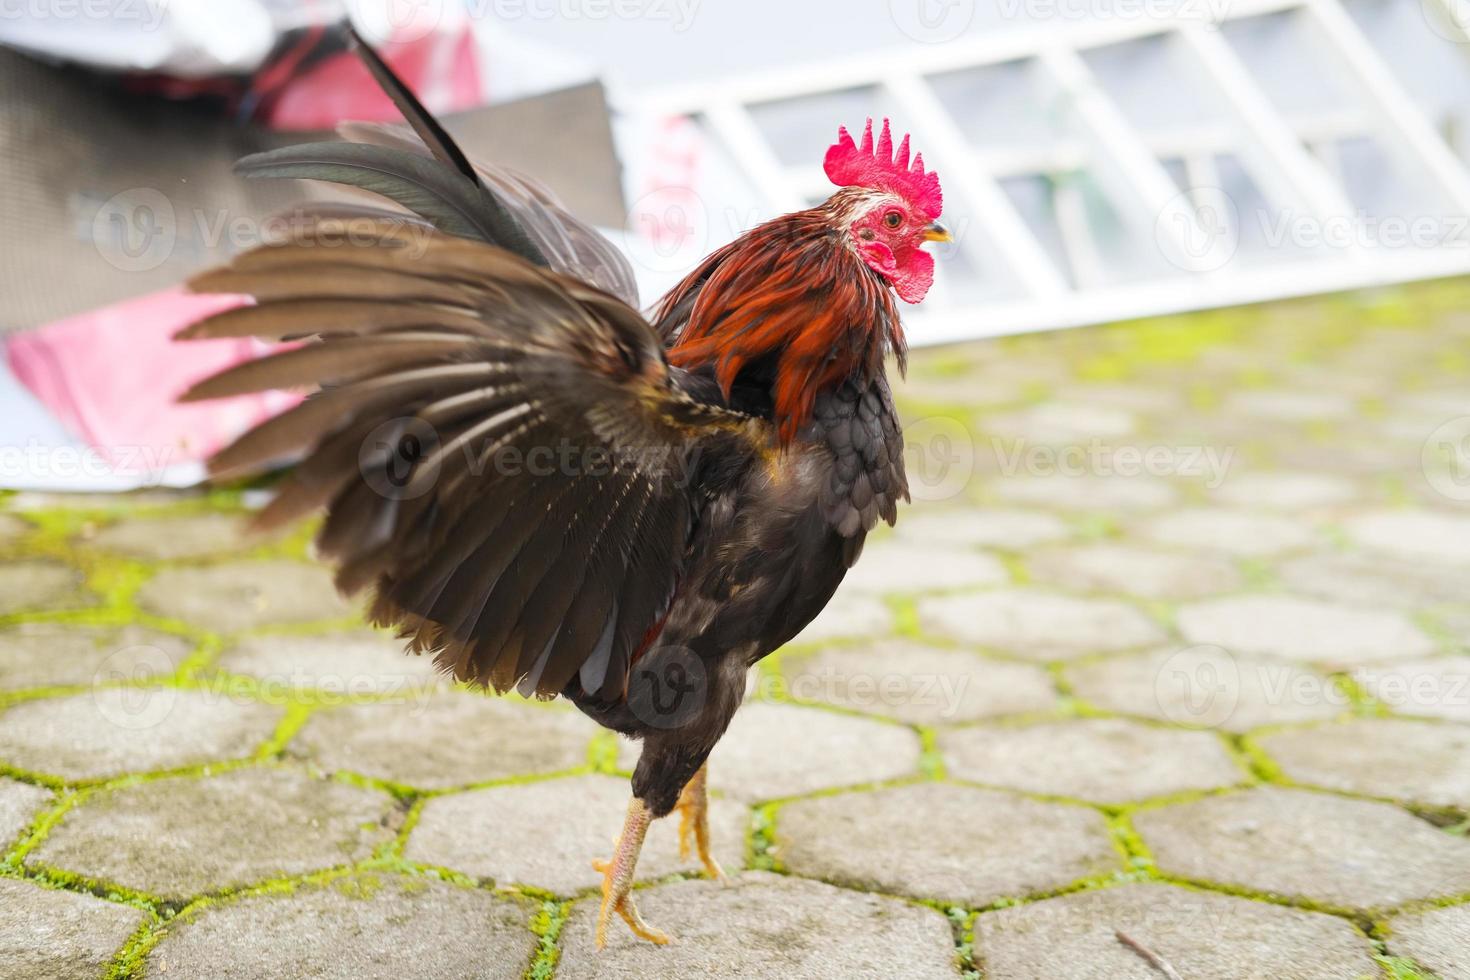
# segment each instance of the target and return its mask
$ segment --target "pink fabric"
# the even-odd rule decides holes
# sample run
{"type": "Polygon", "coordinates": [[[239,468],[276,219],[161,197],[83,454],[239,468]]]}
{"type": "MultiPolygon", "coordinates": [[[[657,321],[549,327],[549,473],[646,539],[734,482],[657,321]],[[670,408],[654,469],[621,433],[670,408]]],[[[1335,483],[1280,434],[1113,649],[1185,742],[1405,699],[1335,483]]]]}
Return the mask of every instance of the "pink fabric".
{"type": "Polygon", "coordinates": [[[71,317],[7,339],[6,354],[13,374],[72,432],[120,465],[135,461],[157,467],[202,460],[253,425],[301,401],[298,394],[278,392],[186,405],[176,404],[177,397],[197,381],[231,365],[259,356],[268,348],[253,339],[173,342],[175,332],[207,315],[250,303],[248,296],[195,295],[179,287],[71,317]]]}
{"type": "MultiPolygon", "coordinates": [[[[290,83],[275,102],[266,123],[282,130],[329,129],[344,121],[401,122],[403,118],[353,53],[345,52],[320,63],[290,83]]],[[[465,25],[456,30],[436,31],[413,41],[388,43],[378,51],[394,71],[411,87],[428,109],[435,114],[466,110],[484,103],[477,54],[471,27],[465,25]]]]}

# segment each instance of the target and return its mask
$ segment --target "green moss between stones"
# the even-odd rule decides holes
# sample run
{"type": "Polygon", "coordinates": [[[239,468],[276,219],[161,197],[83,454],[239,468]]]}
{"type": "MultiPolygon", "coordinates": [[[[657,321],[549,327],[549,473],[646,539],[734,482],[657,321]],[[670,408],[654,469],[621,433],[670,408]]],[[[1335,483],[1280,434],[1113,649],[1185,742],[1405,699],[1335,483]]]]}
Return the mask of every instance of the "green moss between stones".
{"type": "Polygon", "coordinates": [[[525,973],[525,980],[552,980],[560,957],[559,936],[570,914],[571,902],[543,901],[532,918],[529,927],[538,940],[532,960],[525,973]]]}

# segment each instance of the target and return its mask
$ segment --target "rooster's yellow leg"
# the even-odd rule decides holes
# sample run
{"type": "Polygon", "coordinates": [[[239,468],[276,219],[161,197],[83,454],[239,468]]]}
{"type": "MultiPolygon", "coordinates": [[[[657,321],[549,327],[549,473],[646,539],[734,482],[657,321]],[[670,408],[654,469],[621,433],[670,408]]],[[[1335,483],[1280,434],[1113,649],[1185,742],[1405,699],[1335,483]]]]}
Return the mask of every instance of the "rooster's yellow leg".
{"type": "Polygon", "coordinates": [[[680,815],[679,837],[681,858],[687,860],[690,856],[692,836],[700,860],[709,876],[720,881],[726,880],[725,874],[710,850],[707,786],[708,766],[707,762],[696,772],[683,789],[677,804],[680,815]]]}
{"type": "Polygon", "coordinates": [[[657,944],[670,943],[670,936],[648,925],[638,912],[631,893],[636,866],[652,816],[642,800],[635,796],[630,802],[622,833],[617,842],[613,858],[607,861],[593,861],[593,867],[603,873],[602,899],[596,932],[596,944],[599,949],[605,947],[607,926],[612,912],[616,911],[636,936],[657,944]]]}

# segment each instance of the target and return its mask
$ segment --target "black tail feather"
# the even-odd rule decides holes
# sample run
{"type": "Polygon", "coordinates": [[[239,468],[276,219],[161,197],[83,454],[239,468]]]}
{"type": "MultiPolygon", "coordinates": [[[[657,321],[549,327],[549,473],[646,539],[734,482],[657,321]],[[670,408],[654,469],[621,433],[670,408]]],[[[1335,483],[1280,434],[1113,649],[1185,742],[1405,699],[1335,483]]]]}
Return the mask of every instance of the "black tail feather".
{"type": "Polygon", "coordinates": [[[348,25],[347,30],[359,57],[434,156],[432,160],[401,148],[348,143],[318,143],[287,147],[242,158],[235,169],[244,176],[313,179],[350,185],[382,195],[429,221],[441,232],[497,245],[537,265],[549,268],[549,259],[494,189],[481,180],[462,150],[373,49],[348,25]]]}
{"type": "Polygon", "coordinates": [[[472,164],[451,137],[420,102],[408,87],[391,69],[349,22],[347,32],[353,48],[372,76],[437,159],[456,169],[464,176],[477,184],[481,182],[472,164]]]}

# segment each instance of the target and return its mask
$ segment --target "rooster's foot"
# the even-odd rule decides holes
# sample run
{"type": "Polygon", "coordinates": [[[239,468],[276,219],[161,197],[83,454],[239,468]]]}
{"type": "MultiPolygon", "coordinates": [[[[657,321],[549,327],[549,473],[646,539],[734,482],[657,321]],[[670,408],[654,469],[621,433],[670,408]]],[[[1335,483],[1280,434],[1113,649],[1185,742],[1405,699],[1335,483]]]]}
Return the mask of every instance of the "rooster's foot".
{"type": "Polygon", "coordinates": [[[707,763],[697,771],[684,788],[677,804],[680,815],[679,835],[681,859],[688,860],[691,852],[691,839],[707,874],[712,878],[723,883],[728,880],[723,870],[710,851],[707,786],[708,767],[707,763]]]}
{"type": "Polygon", "coordinates": [[[607,861],[593,861],[593,867],[603,874],[602,899],[596,931],[596,945],[600,950],[605,946],[607,926],[614,911],[626,922],[632,932],[640,938],[661,945],[671,941],[668,935],[646,923],[638,911],[631,893],[636,864],[652,817],[642,800],[635,797],[631,800],[622,833],[617,842],[613,858],[607,861]]]}

